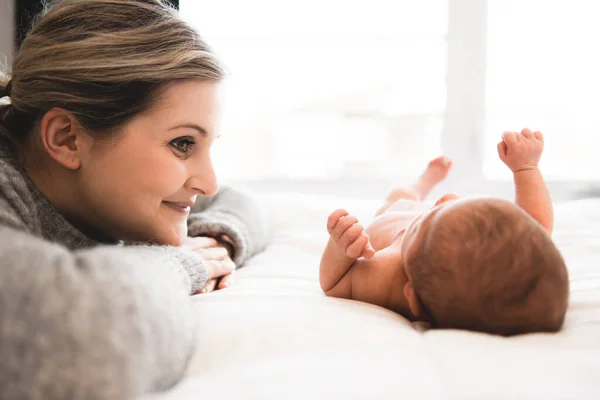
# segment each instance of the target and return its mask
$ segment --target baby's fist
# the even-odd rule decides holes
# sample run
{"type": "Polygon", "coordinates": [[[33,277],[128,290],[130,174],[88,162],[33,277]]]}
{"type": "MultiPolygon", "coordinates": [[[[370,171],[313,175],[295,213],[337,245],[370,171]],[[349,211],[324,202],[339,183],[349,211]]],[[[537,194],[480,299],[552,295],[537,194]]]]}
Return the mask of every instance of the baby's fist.
{"type": "Polygon", "coordinates": [[[333,212],[329,217],[327,223],[327,229],[333,242],[339,251],[348,257],[355,259],[361,257],[371,258],[375,252],[370,243],[369,237],[364,230],[363,226],[359,223],[357,217],[350,215],[346,210],[340,209],[333,212]]]}
{"type": "Polygon", "coordinates": [[[542,133],[538,131],[534,132],[526,128],[519,132],[504,132],[501,142],[498,143],[498,153],[501,160],[515,173],[523,170],[536,169],[538,166],[544,146],[544,142],[542,133]]]}

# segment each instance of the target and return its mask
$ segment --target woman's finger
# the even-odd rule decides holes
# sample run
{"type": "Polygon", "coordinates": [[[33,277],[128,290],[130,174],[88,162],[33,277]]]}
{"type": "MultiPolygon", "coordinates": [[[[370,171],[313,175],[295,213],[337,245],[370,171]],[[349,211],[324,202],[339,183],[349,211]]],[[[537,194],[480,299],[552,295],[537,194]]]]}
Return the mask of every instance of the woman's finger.
{"type": "Polygon", "coordinates": [[[214,290],[216,286],[217,282],[217,279],[209,279],[203,287],[194,293],[194,295],[198,294],[202,294],[210,292],[214,290]]]}
{"type": "Polygon", "coordinates": [[[209,260],[205,261],[206,268],[208,273],[209,279],[219,278],[225,275],[229,274],[235,270],[235,265],[229,258],[224,260],[209,260]]]}
{"type": "Polygon", "coordinates": [[[227,249],[220,247],[212,247],[214,248],[199,249],[195,251],[203,256],[205,260],[224,260],[228,258],[229,258],[229,254],[227,250],[227,249]]]}
{"type": "Polygon", "coordinates": [[[210,279],[201,290],[200,292],[203,293],[208,293],[214,291],[217,283],[217,279],[210,279]]]}
{"type": "Polygon", "coordinates": [[[218,243],[216,239],[209,237],[199,236],[197,237],[188,237],[184,239],[184,245],[191,248],[191,249],[196,250],[210,248],[214,247],[218,245],[218,243]]]}
{"type": "Polygon", "coordinates": [[[220,289],[224,289],[229,287],[234,283],[235,279],[235,270],[231,273],[223,276],[219,281],[217,288],[220,289]]]}

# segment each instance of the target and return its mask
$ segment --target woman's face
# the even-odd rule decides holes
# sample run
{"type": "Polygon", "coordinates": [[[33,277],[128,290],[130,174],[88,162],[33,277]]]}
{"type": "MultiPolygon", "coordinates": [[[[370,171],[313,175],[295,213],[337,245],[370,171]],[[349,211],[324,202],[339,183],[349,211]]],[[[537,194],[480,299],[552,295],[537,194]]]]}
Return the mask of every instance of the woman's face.
{"type": "Polygon", "coordinates": [[[151,109],[135,117],[113,138],[95,140],[86,156],[82,161],[78,176],[81,193],[93,216],[92,226],[112,238],[129,241],[148,241],[179,246],[187,234],[187,217],[197,196],[211,196],[217,193],[218,187],[211,159],[210,152],[215,136],[217,117],[217,83],[211,82],[187,81],[171,85],[151,109]]]}

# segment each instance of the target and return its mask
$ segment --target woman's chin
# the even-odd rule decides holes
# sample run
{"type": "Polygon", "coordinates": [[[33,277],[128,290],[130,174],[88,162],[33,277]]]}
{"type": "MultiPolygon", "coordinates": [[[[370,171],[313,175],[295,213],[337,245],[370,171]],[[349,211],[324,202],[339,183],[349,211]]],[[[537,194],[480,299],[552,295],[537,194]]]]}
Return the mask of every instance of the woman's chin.
{"type": "Polygon", "coordinates": [[[146,243],[158,245],[181,246],[187,236],[187,221],[180,223],[167,222],[163,220],[164,221],[156,221],[157,223],[151,226],[146,225],[146,226],[136,232],[131,232],[127,235],[120,235],[129,237],[124,241],[131,243],[146,243]]]}
{"type": "Polygon", "coordinates": [[[173,246],[179,246],[183,245],[184,241],[187,236],[187,224],[175,226],[170,229],[159,236],[161,244],[173,246]]]}

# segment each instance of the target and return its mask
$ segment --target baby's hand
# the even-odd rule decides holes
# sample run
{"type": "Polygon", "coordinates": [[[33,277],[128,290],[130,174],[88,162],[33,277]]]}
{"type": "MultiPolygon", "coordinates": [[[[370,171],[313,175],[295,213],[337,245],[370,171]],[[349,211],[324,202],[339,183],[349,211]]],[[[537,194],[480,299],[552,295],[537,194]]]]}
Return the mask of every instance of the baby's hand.
{"type": "Polygon", "coordinates": [[[534,132],[526,128],[519,132],[504,132],[501,142],[498,143],[498,153],[500,158],[511,170],[514,173],[525,170],[536,169],[538,165],[544,146],[544,142],[542,133],[538,131],[534,132]]]}
{"type": "Polygon", "coordinates": [[[338,209],[331,214],[328,219],[327,224],[328,233],[338,249],[347,257],[356,259],[360,257],[371,258],[375,253],[370,243],[369,237],[364,231],[363,227],[355,216],[351,216],[346,210],[338,209]]]}

